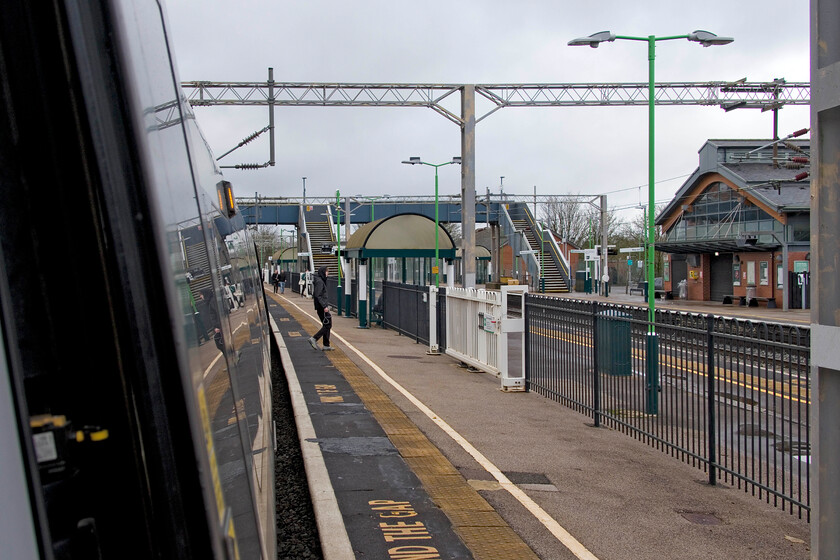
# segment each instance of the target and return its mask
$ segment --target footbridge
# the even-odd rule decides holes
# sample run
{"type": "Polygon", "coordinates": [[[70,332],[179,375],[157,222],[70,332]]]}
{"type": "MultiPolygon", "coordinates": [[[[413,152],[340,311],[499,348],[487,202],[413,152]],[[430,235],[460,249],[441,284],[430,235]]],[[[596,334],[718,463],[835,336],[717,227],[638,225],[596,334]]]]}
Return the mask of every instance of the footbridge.
{"type": "MultiPolygon", "coordinates": [[[[444,224],[463,223],[461,196],[443,196],[436,201],[421,197],[381,197],[375,201],[372,197],[347,197],[341,206],[327,199],[276,198],[258,197],[236,199],[246,223],[254,225],[296,226],[301,268],[316,270],[321,266],[328,266],[333,277],[339,272],[334,250],[342,245],[340,238],[349,239],[351,226],[404,214],[419,214],[444,224]],[[344,226],[344,236],[340,233],[344,226]]],[[[487,247],[494,263],[499,261],[503,245],[509,245],[513,259],[521,259],[530,277],[541,279],[542,292],[570,292],[571,274],[568,260],[558,245],[557,236],[537,222],[527,203],[511,200],[488,200],[475,204],[474,222],[487,224],[493,231],[491,247],[487,247]]],[[[346,270],[348,263],[341,265],[346,270]]]]}

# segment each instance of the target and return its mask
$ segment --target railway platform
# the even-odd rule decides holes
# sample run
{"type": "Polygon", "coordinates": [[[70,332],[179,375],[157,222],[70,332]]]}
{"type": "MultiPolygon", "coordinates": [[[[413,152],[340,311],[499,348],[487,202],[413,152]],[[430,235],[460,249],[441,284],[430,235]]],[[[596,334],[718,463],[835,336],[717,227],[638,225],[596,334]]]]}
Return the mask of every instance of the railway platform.
{"type": "MultiPolygon", "coordinates": [[[[764,305],[756,307],[739,306],[736,299],[734,304],[724,304],[718,301],[703,301],[672,299],[655,299],[655,308],[706,314],[710,314],[761,321],[806,325],[810,324],[810,309],[793,309],[783,310],[780,304],[777,308],[769,308],[764,305]]],[[[647,300],[638,294],[626,294],[624,286],[618,286],[611,290],[608,297],[595,294],[587,294],[580,292],[557,294],[546,294],[552,296],[585,300],[596,300],[600,302],[647,307],[647,300]]]]}
{"type": "Polygon", "coordinates": [[[359,558],[450,558],[571,560],[692,559],[805,559],[809,557],[809,523],[728,484],[709,486],[705,472],[610,428],[594,428],[590,418],[534,393],[503,393],[495,376],[465,368],[450,356],[427,354],[427,347],[383,328],[358,329],[358,321],[333,314],[333,352],[314,351],[306,339],[319,328],[311,301],[287,291],[286,295],[266,294],[291,393],[325,559],[359,558]]]}

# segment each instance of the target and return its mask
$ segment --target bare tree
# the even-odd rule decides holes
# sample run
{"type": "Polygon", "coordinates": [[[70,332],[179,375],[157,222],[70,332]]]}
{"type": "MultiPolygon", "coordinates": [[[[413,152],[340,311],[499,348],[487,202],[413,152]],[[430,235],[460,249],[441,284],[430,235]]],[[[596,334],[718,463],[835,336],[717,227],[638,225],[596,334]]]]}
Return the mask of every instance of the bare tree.
{"type": "Polygon", "coordinates": [[[456,247],[460,246],[461,242],[462,235],[461,224],[453,222],[440,222],[441,227],[447,231],[452,239],[456,247]]]}
{"type": "MultiPolygon", "coordinates": [[[[623,241],[626,241],[627,246],[644,245],[647,241],[647,229],[648,225],[646,213],[640,211],[637,215],[622,223],[615,235],[623,241]]],[[[660,227],[656,227],[654,231],[654,242],[657,243],[665,239],[660,227]]],[[[660,213],[665,206],[661,205],[655,208],[656,216],[660,213]]]]}
{"type": "MultiPolygon", "coordinates": [[[[640,212],[631,218],[622,223],[620,228],[616,233],[615,237],[617,246],[622,247],[631,247],[635,246],[646,247],[648,239],[647,233],[648,227],[647,216],[645,212],[640,212]]],[[[662,262],[661,253],[657,252],[654,262],[654,272],[655,276],[661,276],[663,267],[662,262]]],[[[659,227],[654,228],[654,245],[665,240],[665,236],[659,227]]],[[[655,216],[660,213],[665,205],[661,205],[655,208],[655,216]]],[[[644,255],[636,255],[636,258],[643,262],[645,257],[644,255]]]]}
{"type": "MultiPolygon", "coordinates": [[[[540,219],[553,231],[569,242],[580,247],[587,246],[592,239],[595,245],[600,244],[601,234],[601,218],[600,209],[589,202],[593,198],[589,196],[575,196],[554,198],[542,204],[541,215],[540,219]]],[[[620,230],[622,223],[612,214],[607,214],[607,226],[608,238],[612,237],[620,230]]]]}
{"type": "Polygon", "coordinates": [[[280,236],[278,234],[277,227],[273,225],[260,225],[256,226],[251,226],[251,236],[258,249],[262,254],[266,258],[279,250],[281,246],[280,236]]]}

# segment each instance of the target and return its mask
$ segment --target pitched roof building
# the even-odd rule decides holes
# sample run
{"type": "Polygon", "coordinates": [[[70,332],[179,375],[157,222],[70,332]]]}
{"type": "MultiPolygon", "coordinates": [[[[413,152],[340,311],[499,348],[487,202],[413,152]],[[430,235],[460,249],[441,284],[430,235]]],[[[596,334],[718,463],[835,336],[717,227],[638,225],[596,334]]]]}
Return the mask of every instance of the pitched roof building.
{"type": "Polygon", "coordinates": [[[700,164],[656,219],[656,224],[661,227],[665,240],[657,243],[656,249],[664,252],[664,288],[678,294],[681,281],[685,280],[685,294],[688,299],[722,301],[735,295],[736,302],[751,295],[757,298],[749,304],[764,303],[781,306],[783,294],[787,291],[789,307],[800,307],[796,290],[788,289],[799,278],[791,273],[807,272],[810,247],[810,186],[807,180],[809,140],[793,140],[777,143],[775,149],[770,140],[708,140],[699,151],[700,164]]]}

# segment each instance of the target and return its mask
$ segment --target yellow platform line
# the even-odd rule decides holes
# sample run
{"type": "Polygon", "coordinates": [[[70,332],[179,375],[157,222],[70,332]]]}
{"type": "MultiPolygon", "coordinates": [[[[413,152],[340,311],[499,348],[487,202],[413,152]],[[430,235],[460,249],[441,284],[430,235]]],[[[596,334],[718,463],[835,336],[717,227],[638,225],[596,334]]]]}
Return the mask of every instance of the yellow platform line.
{"type": "MultiPolygon", "coordinates": [[[[365,405],[371,411],[403,458],[421,482],[432,500],[448,517],[458,535],[477,560],[538,560],[538,556],[513,530],[485,499],[472,487],[439,450],[367,375],[338,348],[333,352],[326,355],[342,374],[365,405]]],[[[314,325],[307,328],[311,323],[311,318],[280,298],[276,298],[281,304],[311,335],[315,332],[314,325]]]]}

